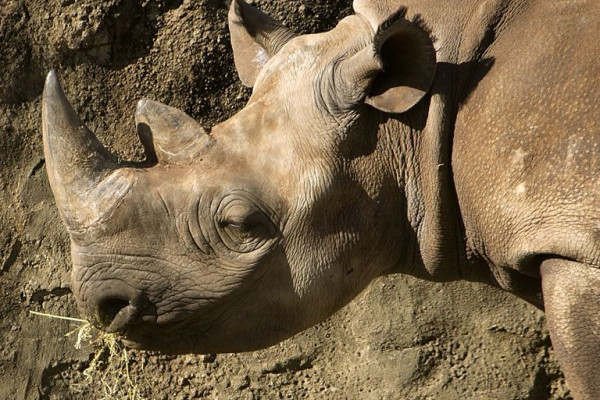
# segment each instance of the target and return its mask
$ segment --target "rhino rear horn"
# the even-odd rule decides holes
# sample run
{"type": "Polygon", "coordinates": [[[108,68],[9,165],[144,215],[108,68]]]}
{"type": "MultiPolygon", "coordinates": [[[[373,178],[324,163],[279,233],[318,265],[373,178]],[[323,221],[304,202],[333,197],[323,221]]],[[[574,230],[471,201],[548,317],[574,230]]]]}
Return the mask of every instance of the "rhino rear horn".
{"type": "Polygon", "coordinates": [[[45,83],[42,102],[42,126],[46,166],[50,184],[62,219],[70,230],[84,229],[94,224],[108,214],[115,205],[129,190],[133,183],[133,176],[121,168],[110,154],[79,118],[63,92],[55,72],[51,71],[48,75],[45,83]]]}
{"type": "Polygon", "coordinates": [[[166,164],[181,163],[196,158],[205,147],[207,143],[205,131],[195,120],[182,111],[164,104],[146,99],[138,102],[135,119],[138,133],[145,148],[147,157],[151,161],[166,164]]]}
{"type": "Polygon", "coordinates": [[[241,80],[245,86],[253,87],[257,76],[268,60],[278,52],[287,42],[297,35],[296,34],[271,17],[241,0],[233,0],[229,11],[228,20],[235,65],[241,80]]]}

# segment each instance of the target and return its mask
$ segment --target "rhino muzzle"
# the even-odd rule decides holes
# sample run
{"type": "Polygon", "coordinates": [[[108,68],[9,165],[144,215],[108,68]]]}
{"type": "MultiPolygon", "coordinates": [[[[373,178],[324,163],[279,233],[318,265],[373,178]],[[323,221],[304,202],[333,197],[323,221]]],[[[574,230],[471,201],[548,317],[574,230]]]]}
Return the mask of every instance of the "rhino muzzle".
{"type": "MultiPolygon", "coordinates": [[[[138,103],[136,114],[137,130],[146,151],[147,160],[142,163],[119,163],[80,119],[64,94],[55,72],[48,73],[44,89],[42,105],[43,135],[46,165],[50,183],[62,219],[67,227],[73,242],[95,240],[86,236],[89,231],[101,228],[107,218],[136,183],[136,171],[151,167],[155,164],[171,164],[196,157],[211,143],[211,139],[193,119],[181,111],[157,102],[145,99],[138,103]]],[[[107,276],[90,284],[94,288],[87,289],[75,278],[74,287],[76,293],[82,292],[83,296],[77,295],[80,308],[95,324],[110,332],[123,332],[133,325],[143,322],[156,322],[157,316],[156,308],[142,291],[123,281],[107,276]]]]}

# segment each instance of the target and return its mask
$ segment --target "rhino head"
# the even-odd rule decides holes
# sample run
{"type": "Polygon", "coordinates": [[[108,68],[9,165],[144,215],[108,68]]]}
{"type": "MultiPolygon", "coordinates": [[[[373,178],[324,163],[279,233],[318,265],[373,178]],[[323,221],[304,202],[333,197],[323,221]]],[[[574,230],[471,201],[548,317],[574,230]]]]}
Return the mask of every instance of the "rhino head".
{"type": "Polygon", "coordinates": [[[207,133],[184,112],[146,99],[139,102],[136,114],[137,126],[149,163],[119,163],[80,120],[63,93],[54,72],[49,73],[43,94],[43,131],[47,170],[56,202],[71,239],[73,289],[82,314],[107,331],[121,333],[130,346],[176,353],[245,351],[269,346],[322,320],[348,302],[374,278],[406,262],[412,231],[406,220],[404,182],[392,142],[401,140],[382,128],[390,113],[406,112],[426,94],[434,75],[435,55],[429,35],[419,23],[405,19],[403,9],[382,23],[358,14],[343,19],[335,29],[321,34],[296,36],[273,19],[239,0],[232,3],[229,20],[236,65],[243,83],[253,87],[253,94],[245,108],[207,133]]]}

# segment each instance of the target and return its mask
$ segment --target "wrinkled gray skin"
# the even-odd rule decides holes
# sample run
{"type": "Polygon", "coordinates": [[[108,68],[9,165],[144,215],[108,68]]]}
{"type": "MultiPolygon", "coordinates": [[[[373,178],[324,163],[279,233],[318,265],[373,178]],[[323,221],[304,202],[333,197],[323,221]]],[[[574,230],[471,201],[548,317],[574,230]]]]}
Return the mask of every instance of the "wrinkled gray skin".
{"type": "Polygon", "coordinates": [[[118,164],[77,117],[61,91],[55,73],[49,74],[44,94],[43,119],[46,159],[51,185],[72,241],[73,287],[83,314],[109,331],[121,332],[131,346],[177,353],[246,351],[271,345],[322,320],[349,301],[377,276],[399,272],[437,281],[464,279],[489,282],[546,308],[553,343],[576,399],[600,399],[600,262],[600,40],[599,1],[451,1],[427,0],[387,1],[354,0],[355,13],[329,32],[298,37],[275,21],[238,0],[233,3],[229,19],[236,64],[242,81],[254,91],[245,109],[207,134],[182,112],[149,100],[140,102],[137,112],[138,131],[149,156],[145,164],[118,164]],[[409,12],[391,16],[404,5],[409,12]]]}

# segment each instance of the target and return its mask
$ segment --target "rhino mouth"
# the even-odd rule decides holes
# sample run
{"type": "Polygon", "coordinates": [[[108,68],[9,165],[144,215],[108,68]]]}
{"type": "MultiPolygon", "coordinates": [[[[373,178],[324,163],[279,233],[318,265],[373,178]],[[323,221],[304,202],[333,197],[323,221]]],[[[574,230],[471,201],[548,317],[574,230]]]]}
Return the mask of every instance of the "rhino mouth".
{"type": "MultiPolygon", "coordinates": [[[[195,353],[209,353],[207,343],[208,337],[195,329],[190,330],[189,321],[181,321],[176,324],[165,326],[152,323],[140,323],[132,325],[126,325],[122,331],[115,332],[126,347],[136,350],[153,351],[157,351],[164,354],[177,355],[195,353]]],[[[109,328],[103,328],[107,333],[109,328]]]]}
{"type": "Polygon", "coordinates": [[[218,317],[211,312],[212,308],[205,309],[200,319],[196,313],[189,310],[183,311],[161,309],[159,300],[150,297],[144,292],[119,279],[108,279],[101,282],[86,283],[79,287],[82,295],[80,305],[83,309],[83,313],[88,315],[92,324],[104,332],[117,335],[127,347],[140,350],[158,351],[169,354],[182,354],[192,352],[197,352],[204,340],[203,330],[215,324],[218,317]]]}

